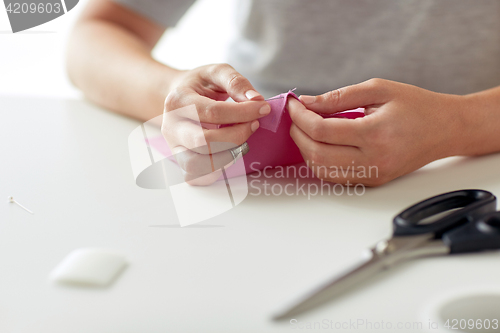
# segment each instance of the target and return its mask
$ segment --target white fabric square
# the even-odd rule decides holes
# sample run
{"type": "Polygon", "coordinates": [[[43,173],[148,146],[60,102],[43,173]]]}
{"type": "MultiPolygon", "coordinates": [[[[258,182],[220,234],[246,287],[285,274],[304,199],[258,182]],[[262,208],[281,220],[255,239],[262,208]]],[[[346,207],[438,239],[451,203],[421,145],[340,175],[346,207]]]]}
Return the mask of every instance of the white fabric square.
{"type": "Polygon", "coordinates": [[[103,287],[109,285],[121,272],[127,264],[125,257],[119,254],[106,249],[90,248],[84,248],[71,251],[63,260],[50,274],[50,279],[58,283],[80,285],[103,287]]]}

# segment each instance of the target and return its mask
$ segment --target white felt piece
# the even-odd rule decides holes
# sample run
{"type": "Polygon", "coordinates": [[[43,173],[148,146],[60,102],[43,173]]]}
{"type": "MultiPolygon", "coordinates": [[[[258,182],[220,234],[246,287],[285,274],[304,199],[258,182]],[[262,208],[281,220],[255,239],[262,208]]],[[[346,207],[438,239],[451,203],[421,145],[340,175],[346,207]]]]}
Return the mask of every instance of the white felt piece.
{"type": "Polygon", "coordinates": [[[109,250],[96,248],[81,248],[73,251],[67,255],[59,265],[51,272],[50,277],[51,280],[58,283],[101,287],[108,286],[117,277],[127,264],[125,257],[115,252],[109,250]]]}

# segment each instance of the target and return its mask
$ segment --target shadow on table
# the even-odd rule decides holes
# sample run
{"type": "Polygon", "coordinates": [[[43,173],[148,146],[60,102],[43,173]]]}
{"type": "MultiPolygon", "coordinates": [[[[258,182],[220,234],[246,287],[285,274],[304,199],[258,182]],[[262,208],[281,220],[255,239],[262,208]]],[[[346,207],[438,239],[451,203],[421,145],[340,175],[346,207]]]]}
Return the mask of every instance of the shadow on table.
{"type": "Polygon", "coordinates": [[[199,225],[199,224],[182,227],[178,224],[174,224],[176,225],[151,225],[148,227],[161,228],[212,228],[225,227],[222,225],[199,225]]]}

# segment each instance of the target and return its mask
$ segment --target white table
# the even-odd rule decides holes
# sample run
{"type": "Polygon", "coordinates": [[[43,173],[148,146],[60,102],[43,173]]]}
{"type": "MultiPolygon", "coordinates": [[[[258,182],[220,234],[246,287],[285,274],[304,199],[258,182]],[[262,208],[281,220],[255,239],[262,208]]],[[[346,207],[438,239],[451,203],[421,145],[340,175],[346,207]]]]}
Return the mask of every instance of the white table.
{"type": "MultiPolygon", "coordinates": [[[[14,204],[0,204],[0,331],[8,333],[147,332],[289,332],[293,327],[287,322],[277,323],[270,320],[273,311],[290,298],[308,289],[358,258],[362,250],[390,234],[392,217],[405,207],[427,197],[448,191],[466,188],[481,188],[500,195],[500,154],[474,158],[457,158],[439,162],[381,187],[367,190],[365,196],[317,196],[310,199],[302,196],[250,196],[236,208],[206,222],[186,228],[176,227],[176,217],[169,191],[141,189],[135,185],[131,170],[127,145],[127,136],[140,123],[101,110],[82,101],[0,96],[0,154],[0,197],[12,196],[36,213],[32,216],[14,204]],[[77,248],[98,246],[118,250],[128,257],[130,265],[114,285],[107,289],[71,288],[49,283],[48,274],[67,253],[77,248]]],[[[496,286],[500,276],[500,252],[417,260],[381,274],[355,291],[321,308],[296,318],[302,322],[329,320],[340,322],[361,319],[376,322],[427,322],[423,315],[427,306],[437,296],[473,286],[496,286]]],[[[405,332],[422,332],[408,328],[405,332]]],[[[359,329],[352,332],[374,331],[359,329]]]]}

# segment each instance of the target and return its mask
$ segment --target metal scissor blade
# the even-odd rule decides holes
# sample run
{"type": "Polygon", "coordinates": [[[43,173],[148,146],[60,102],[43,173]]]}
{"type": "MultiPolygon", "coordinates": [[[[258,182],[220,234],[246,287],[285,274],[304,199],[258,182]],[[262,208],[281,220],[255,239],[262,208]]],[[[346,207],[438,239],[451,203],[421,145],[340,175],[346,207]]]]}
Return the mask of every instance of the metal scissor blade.
{"type": "Polygon", "coordinates": [[[400,261],[421,257],[433,255],[441,255],[449,253],[449,248],[439,240],[433,241],[431,233],[422,235],[399,237],[394,237],[390,239],[381,241],[373,248],[369,250],[369,256],[349,270],[306,294],[301,298],[294,302],[290,307],[274,316],[275,320],[284,319],[311,309],[328,301],[336,297],[383,269],[391,266],[400,261]]]}
{"type": "Polygon", "coordinates": [[[293,305],[275,315],[272,319],[279,320],[284,319],[309,310],[314,308],[338,296],[360,282],[371,276],[385,267],[385,257],[381,257],[375,254],[373,249],[370,252],[370,256],[350,269],[345,273],[339,275],[313,290],[294,302],[293,305]]]}

